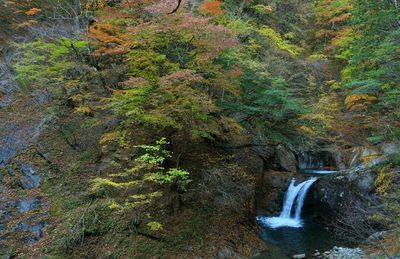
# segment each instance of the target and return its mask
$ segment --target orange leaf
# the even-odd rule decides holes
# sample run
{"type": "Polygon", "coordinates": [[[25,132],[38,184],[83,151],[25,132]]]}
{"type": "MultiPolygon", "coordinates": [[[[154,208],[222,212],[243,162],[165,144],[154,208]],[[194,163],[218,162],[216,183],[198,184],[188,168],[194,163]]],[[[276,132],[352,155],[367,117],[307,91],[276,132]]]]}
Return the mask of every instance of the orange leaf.
{"type": "Polygon", "coordinates": [[[42,10],[38,8],[31,8],[30,10],[25,12],[25,14],[30,16],[35,15],[41,12],[42,10]]]}
{"type": "Polygon", "coordinates": [[[222,9],[221,8],[221,2],[218,0],[211,0],[213,1],[208,1],[204,2],[201,6],[201,10],[202,9],[209,14],[214,15],[222,15],[223,13],[222,9]]]}

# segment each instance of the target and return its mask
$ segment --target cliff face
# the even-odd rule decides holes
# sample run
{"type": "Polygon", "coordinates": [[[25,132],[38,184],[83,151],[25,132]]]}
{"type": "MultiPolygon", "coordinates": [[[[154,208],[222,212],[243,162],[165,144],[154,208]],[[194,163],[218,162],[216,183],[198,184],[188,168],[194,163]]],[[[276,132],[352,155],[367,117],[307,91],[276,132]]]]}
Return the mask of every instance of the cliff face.
{"type": "Polygon", "coordinates": [[[1,195],[0,218],[0,236],[1,244],[0,251],[3,256],[11,255],[15,251],[31,252],[29,246],[34,245],[45,235],[45,230],[48,225],[48,205],[44,194],[40,189],[47,176],[46,172],[47,168],[42,166],[44,160],[39,155],[37,141],[43,130],[50,123],[51,118],[45,111],[50,98],[45,92],[37,92],[21,93],[17,87],[10,78],[10,64],[7,58],[10,53],[6,53],[0,63],[2,78],[0,82],[0,90],[3,94],[0,107],[0,191],[1,195]]]}

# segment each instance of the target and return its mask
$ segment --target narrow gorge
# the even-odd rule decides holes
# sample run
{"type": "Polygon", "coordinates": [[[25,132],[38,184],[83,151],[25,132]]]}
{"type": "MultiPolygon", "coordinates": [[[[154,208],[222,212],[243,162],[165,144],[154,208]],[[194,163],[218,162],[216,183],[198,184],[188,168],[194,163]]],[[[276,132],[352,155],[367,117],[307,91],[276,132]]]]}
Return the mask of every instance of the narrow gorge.
{"type": "Polygon", "coordinates": [[[337,259],[400,258],[400,80],[400,7],[395,0],[78,0],[0,0],[0,258],[213,258],[217,259],[240,258],[266,259],[303,258],[337,259]]]}

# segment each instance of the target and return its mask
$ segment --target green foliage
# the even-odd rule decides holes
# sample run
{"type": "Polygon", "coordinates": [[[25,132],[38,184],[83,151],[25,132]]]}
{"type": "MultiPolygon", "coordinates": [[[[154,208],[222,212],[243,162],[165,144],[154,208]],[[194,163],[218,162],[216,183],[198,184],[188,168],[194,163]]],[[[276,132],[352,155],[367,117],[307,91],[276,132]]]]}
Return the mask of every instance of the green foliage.
{"type": "Polygon", "coordinates": [[[380,142],[384,141],[385,137],[384,135],[373,135],[375,136],[371,136],[367,138],[368,141],[375,144],[382,143],[380,142]]]}
{"type": "Polygon", "coordinates": [[[163,225],[161,223],[154,221],[147,223],[147,225],[150,229],[152,231],[159,231],[163,229],[163,225]]]}
{"type": "Polygon", "coordinates": [[[52,42],[48,42],[42,39],[34,41],[16,45],[19,52],[15,58],[14,68],[16,72],[15,79],[23,88],[48,88],[52,86],[62,87],[66,82],[69,79],[67,74],[77,66],[77,60],[73,58],[75,54],[73,48],[78,51],[83,51],[87,47],[87,43],[83,41],[75,41],[65,38],[60,40],[52,42]]]}
{"type": "Polygon", "coordinates": [[[146,180],[150,180],[161,184],[170,183],[174,182],[177,179],[179,179],[180,188],[185,191],[187,184],[191,181],[189,178],[190,173],[184,170],[181,170],[174,168],[165,172],[161,172],[153,173],[149,174],[146,178],[146,180]]]}
{"type": "Polygon", "coordinates": [[[219,96],[225,97],[234,93],[236,87],[227,79],[222,79],[218,77],[226,73],[220,66],[214,63],[213,57],[218,55],[221,50],[234,44],[227,30],[208,23],[207,19],[188,17],[166,18],[167,26],[162,26],[156,22],[140,25],[135,28],[136,32],[130,36],[130,48],[121,62],[125,63],[129,70],[127,74],[128,80],[120,83],[125,89],[114,91],[108,106],[114,113],[123,117],[122,127],[128,129],[135,127],[153,128],[156,134],[164,134],[165,130],[182,138],[199,139],[204,138],[213,139],[216,135],[220,135],[219,115],[215,116],[218,110],[216,104],[219,96]],[[199,31],[194,27],[201,25],[206,33],[199,31]],[[193,24],[193,28],[187,24],[193,24]]]}
{"type": "MultiPolygon", "coordinates": [[[[228,68],[235,68],[240,71],[238,81],[242,90],[239,98],[228,98],[221,103],[226,110],[235,112],[243,125],[255,129],[259,133],[265,134],[271,142],[296,142],[296,135],[301,134],[298,130],[302,123],[300,119],[308,109],[305,99],[312,99],[317,97],[310,79],[311,75],[300,63],[300,54],[306,51],[304,43],[306,32],[305,34],[302,28],[309,18],[297,12],[299,7],[295,1],[289,1],[284,4],[279,1],[259,1],[242,3],[242,1],[231,0],[222,2],[226,15],[216,18],[216,22],[227,26],[237,33],[242,40],[243,45],[242,49],[227,49],[218,60],[228,68]]],[[[301,5],[304,10],[311,9],[313,3],[307,1],[301,5]]]]}
{"type": "Polygon", "coordinates": [[[165,148],[168,143],[165,138],[160,138],[155,145],[138,145],[136,147],[141,154],[134,159],[132,167],[122,172],[109,174],[107,178],[98,178],[94,179],[91,189],[96,195],[115,198],[111,207],[120,209],[136,207],[138,205],[151,203],[155,198],[160,197],[160,193],[154,189],[153,183],[164,185],[177,184],[178,191],[185,191],[191,180],[189,178],[190,173],[184,170],[174,168],[166,169],[163,165],[167,159],[171,157],[171,152],[165,148]],[[126,194],[121,197],[121,192],[126,194]]]}
{"type": "Polygon", "coordinates": [[[258,28],[258,32],[261,37],[265,37],[271,40],[272,44],[274,45],[279,49],[283,50],[287,52],[291,55],[295,57],[296,56],[303,51],[303,49],[295,45],[289,43],[282,38],[281,35],[271,28],[267,26],[264,26],[259,29],[258,28]]]}
{"type": "MultiPolygon", "coordinates": [[[[269,69],[262,61],[256,59],[261,58],[258,54],[252,55],[253,51],[255,45],[262,46],[255,42],[250,43],[251,51],[245,53],[229,52],[221,57],[221,61],[227,64],[237,64],[242,70],[242,74],[239,80],[243,90],[241,98],[235,99],[223,104],[228,109],[240,113],[242,118],[241,121],[245,124],[249,124],[258,128],[273,141],[282,141],[287,142],[293,135],[296,131],[299,116],[307,110],[302,104],[301,97],[294,95],[292,86],[282,77],[274,77],[270,74],[269,69]]],[[[255,53],[259,52],[256,47],[255,53]]]]}
{"type": "Polygon", "coordinates": [[[368,138],[371,142],[381,141],[385,139],[393,139],[392,132],[396,131],[396,122],[400,117],[400,108],[399,104],[400,92],[398,87],[400,66],[399,67],[400,54],[399,56],[400,33],[399,24],[400,10],[394,2],[388,1],[358,0],[353,1],[345,0],[336,0],[334,1],[319,1],[316,5],[316,37],[319,44],[314,47],[319,50],[324,47],[326,54],[339,62],[342,67],[341,73],[342,81],[333,85],[335,91],[343,91],[346,96],[345,104],[351,116],[357,116],[358,123],[371,131],[369,135],[381,136],[379,140],[375,137],[368,138]],[[348,106],[349,101],[355,100],[360,96],[365,100],[371,100],[362,102],[359,100],[348,106]],[[378,116],[381,123],[376,123],[378,116]],[[382,124],[387,125],[382,128],[382,124]]]}
{"type": "Polygon", "coordinates": [[[165,171],[162,165],[167,158],[171,157],[171,153],[165,149],[165,145],[169,144],[164,137],[159,139],[154,146],[148,145],[142,145],[136,146],[141,149],[146,153],[138,157],[135,161],[140,164],[145,165],[149,165],[154,166],[156,170],[160,170],[157,172],[152,172],[146,175],[145,178],[147,180],[156,182],[162,184],[177,182],[181,190],[185,190],[190,181],[189,177],[190,173],[186,171],[175,168],[171,168],[165,171]]]}
{"type": "MultiPolygon", "coordinates": [[[[353,14],[351,19],[352,29],[357,31],[356,38],[352,41],[343,47],[348,64],[343,71],[343,77],[345,90],[349,94],[367,94],[377,97],[377,102],[368,109],[372,113],[379,112],[381,117],[387,120],[388,125],[399,119],[400,111],[399,100],[400,96],[400,92],[398,88],[398,83],[400,79],[399,51],[400,37],[400,30],[398,27],[398,23],[400,15],[400,10],[394,6],[391,2],[356,0],[353,4],[353,14]]],[[[385,134],[396,129],[391,126],[385,129],[385,134]]]]}

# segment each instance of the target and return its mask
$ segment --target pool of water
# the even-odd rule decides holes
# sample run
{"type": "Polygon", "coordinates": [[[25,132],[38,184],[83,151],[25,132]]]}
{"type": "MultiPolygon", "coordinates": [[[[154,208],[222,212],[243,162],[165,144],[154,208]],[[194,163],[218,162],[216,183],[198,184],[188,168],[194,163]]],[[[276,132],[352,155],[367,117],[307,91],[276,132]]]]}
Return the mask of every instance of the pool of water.
{"type": "MultiPolygon", "coordinates": [[[[293,228],[295,227],[288,227],[272,228],[260,223],[260,237],[269,245],[275,246],[274,255],[279,254],[276,249],[280,250],[281,257],[275,257],[278,258],[285,258],[285,256],[290,256],[296,254],[306,253],[307,255],[314,253],[315,250],[324,251],[331,249],[333,246],[338,245],[338,240],[335,239],[333,234],[323,225],[316,222],[310,218],[303,219],[303,227],[293,228]]],[[[271,258],[269,253],[261,254],[259,258],[271,258]]]]}

